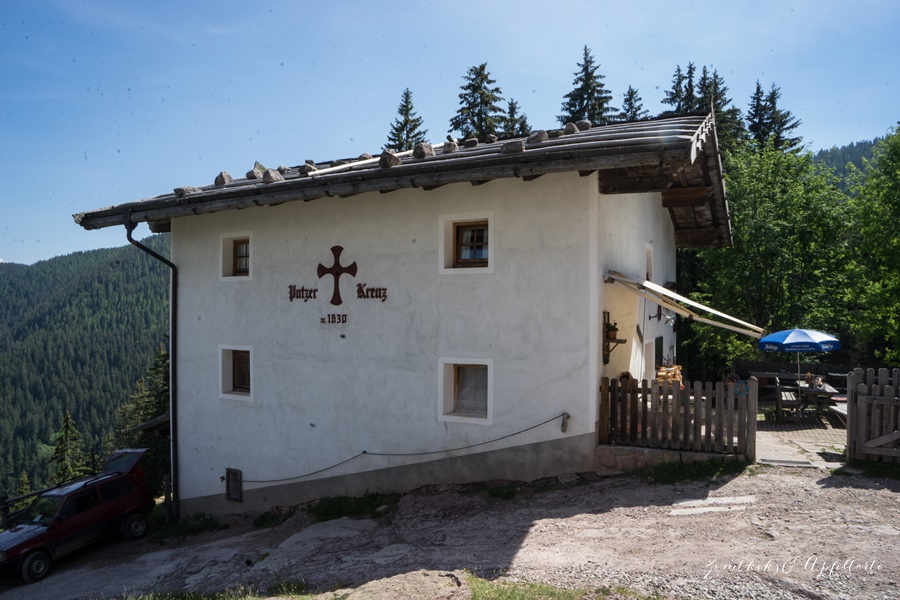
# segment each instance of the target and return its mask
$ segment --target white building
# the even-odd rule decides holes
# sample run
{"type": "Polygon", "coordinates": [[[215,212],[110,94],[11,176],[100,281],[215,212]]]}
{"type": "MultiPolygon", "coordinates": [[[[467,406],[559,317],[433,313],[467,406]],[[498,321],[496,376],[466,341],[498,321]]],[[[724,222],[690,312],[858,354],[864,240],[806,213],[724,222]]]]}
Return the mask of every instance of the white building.
{"type": "Polygon", "coordinates": [[[421,485],[501,479],[524,480],[594,468],[599,378],[625,372],[652,377],[660,360],[674,360],[674,332],[653,301],[604,282],[610,269],[661,284],[675,281],[675,248],[730,246],[730,225],[712,117],[687,117],[533,135],[527,140],[429,148],[401,155],[261,172],[233,181],[224,173],[212,184],[74,216],[86,230],[117,225],[147,222],[153,231],[171,231],[174,480],[182,510],[237,511],[296,504],[318,497],[408,490],[421,485]],[[604,314],[617,323],[623,344],[605,343],[604,314]]]}

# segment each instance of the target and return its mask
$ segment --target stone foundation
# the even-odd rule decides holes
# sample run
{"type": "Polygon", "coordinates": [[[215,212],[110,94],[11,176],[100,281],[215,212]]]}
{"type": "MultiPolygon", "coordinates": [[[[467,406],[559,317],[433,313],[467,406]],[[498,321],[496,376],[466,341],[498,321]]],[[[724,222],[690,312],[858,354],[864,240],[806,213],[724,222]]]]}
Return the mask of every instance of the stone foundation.
{"type": "Polygon", "coordinates": [[[594,466],[595,470],[601,473],[610,471],[617,472],[631,471],[658,464],[675,463],[704,462],[712,460],[737,461],[746,461],[746,456],[742,454],[730,454],[662,449],[604,445],[598,445],[595,450],[595,459],[594,466]]]}

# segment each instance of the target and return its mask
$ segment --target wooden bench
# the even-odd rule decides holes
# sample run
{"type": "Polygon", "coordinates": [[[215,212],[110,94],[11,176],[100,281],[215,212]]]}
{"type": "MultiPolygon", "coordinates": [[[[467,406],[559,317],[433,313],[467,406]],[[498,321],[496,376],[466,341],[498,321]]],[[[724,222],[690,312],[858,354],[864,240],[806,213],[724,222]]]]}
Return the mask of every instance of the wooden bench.
{"type": "Polygon", "coordinates": [[[799,417],[802,407],[802,402],[794,391],[783,388],[779,378],[776,378],[776,418],[780,419],[787,416],[792,412],[794,417],[799,417]]]}
{"type": "Polygon", "coordinates": [[[829,410],[836,415],[838,419],[842,422],[845,427],[847,426],[848,408],[846,403],[839,403],[829,407],[829,410]]]}

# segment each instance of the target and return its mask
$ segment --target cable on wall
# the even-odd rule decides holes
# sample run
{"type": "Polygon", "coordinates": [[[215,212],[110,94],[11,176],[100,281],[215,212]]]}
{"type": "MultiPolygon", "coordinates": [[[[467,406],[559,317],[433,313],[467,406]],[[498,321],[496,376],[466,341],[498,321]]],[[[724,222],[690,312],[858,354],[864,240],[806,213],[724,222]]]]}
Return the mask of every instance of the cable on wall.
{"type": "Polygon", "coordinates": [[[375,456],[395,457],[410,456],[422,456],[452,452],[474,448],[503,440],[532,430],[547,424],[558,419],[562,419],[564,428],[570,418],[569,413],[564,413],[522,430],[493,439],[475,444],[448,449],[425,452],[407,453],[384,453],[363,451],[351,457],[330,466],[308,473],[280,479],[256,480],[244,479],[243,481],[247,483],[279,483],[307,477],[321,473],[335,468],[350,462],[364,455],[375,456]]]}

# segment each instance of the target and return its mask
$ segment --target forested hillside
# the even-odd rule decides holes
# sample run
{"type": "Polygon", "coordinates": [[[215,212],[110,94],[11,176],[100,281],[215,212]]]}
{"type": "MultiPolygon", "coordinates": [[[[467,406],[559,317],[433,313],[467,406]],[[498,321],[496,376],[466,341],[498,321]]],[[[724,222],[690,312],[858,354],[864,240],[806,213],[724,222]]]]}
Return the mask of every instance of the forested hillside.
{"type": "MultiPolygon", "coordinates": [[[[85,451],[104,455],[104,438],[115,425],[115,409],[135,391],[135,385],[153,363],[156,348],[167,339],[169,269],[130,244],[120,248],[81,252],[29,265],[0,263],[0,447],[0,494],[13,494],[19,474],[26,472],[33,489],[49,481],[48,455],[54,434],[59,431],[67,410],[85,439],[85,451]]],[[[163,255],[168,255],[168,236],[153,236],[144,243],[163,255]]]]}
{"type": "Polygon", "coordinates": [[[845,146],[821,150],[815,154],[815,160],[826,165],[832,169],[839,182],[839,186],[842,190],[847,191],[849,169],[847,165],[851,164],[860,171],[864,171],[864,162],[872,159],[874,146],[881,138],[870,141],[861,141],[852,143],[845,146]]]}

